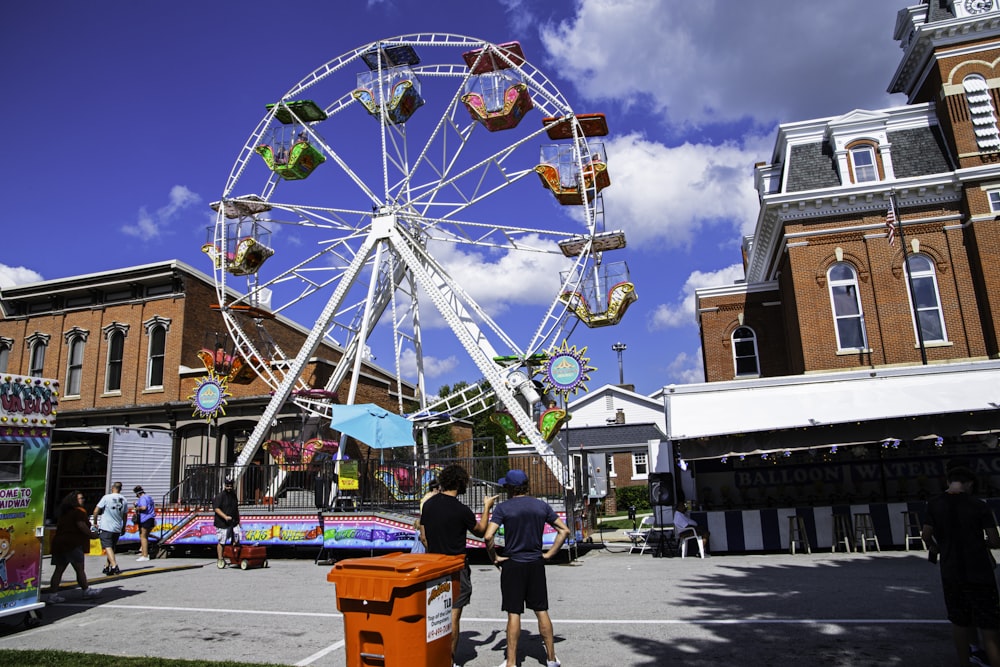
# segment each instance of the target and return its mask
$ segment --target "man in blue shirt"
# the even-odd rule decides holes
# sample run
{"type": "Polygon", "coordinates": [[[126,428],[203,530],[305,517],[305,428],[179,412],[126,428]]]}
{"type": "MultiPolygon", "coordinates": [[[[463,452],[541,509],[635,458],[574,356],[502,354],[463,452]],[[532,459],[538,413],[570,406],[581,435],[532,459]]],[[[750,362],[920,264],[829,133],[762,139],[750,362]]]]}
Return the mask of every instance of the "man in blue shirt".
{"type": "Polygon", "coordinates": [[[494,564],[501,568],[502,610],[508,613],[506,630],[507,638],[506,666],[515,667],[517,663],[517,648],[521,627],[521,615],[526,607],[534,611],[547,653],[547,667],[559,667],[560,663],[555,654],[553,626],[548,611],[547,583],[544,568],[545,562],[556,556],[570,533],[569,529],[546,502],[529,496],[529,479],[522,470],[513,469],[498,481],[500,485],[505,487],[511,496],[494,510],[485,533],[487,551],[494,564]],[[548,549],[543,551],[543,533],[547,523],[557,531],[553,543],[548,549]],[[496,555],[494,538],[500,526],[504,526],[504,556],[496,555]]]}

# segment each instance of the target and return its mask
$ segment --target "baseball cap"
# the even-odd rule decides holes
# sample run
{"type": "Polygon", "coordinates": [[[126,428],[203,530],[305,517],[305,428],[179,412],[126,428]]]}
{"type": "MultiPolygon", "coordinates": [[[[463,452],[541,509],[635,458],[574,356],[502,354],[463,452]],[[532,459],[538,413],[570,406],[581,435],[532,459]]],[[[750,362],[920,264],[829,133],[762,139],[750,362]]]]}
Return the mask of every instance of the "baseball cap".
{"type": "Polygon", "coordinates": [[[133,492],[137,494],[142,493],[144,493],[142,486],[138,485],[134,487],[133,492]]]}
{"type": "Polygon", "coordinates": [[[522,471],[518,469],[509,470],[506,475],[498,480],[498,484],[502,486],[520,486],[525,484],[529,481],[527,475],[522,471]]]}
{"type": "Polygon", "coordinates": [[[226,477],[224,481],[224,486],[230,486],[234,485],[234,479],[231,477],[226,477]]]}

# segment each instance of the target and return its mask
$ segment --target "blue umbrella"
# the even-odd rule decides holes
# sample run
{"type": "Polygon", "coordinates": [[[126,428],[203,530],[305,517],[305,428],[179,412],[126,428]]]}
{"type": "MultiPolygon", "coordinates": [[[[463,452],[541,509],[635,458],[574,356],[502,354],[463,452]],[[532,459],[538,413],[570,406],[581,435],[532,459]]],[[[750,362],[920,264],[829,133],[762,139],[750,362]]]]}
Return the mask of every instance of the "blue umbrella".
{"type": "Polygon", "coordinates": [[[366,444],[372,448],[381,449],[414,445],[413,423],[407,419],[373,404],[338,405],[334,404],[332,408],[331,427],[366,444]]]}

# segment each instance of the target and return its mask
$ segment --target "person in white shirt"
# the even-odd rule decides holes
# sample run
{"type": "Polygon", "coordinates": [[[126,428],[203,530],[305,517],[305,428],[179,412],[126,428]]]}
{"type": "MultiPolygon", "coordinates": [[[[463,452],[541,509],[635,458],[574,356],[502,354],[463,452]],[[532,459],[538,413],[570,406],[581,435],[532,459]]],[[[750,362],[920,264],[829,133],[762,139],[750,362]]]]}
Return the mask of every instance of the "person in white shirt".
{"type": "Polygon", "coordinates": [[[116,558],[116,549],[119,538],[125,532],[127,515],[129,504],[125,497],[121,494],[122,482],[114,482],[111,487],[111,493],[104,495],[95,507],[93,513],[93,519],[100,532],[100,544],[104,549],[107,563],[103,571],[105,575],[119,575],[120,571],[116,558]]]}
{"type": "Polygon", "coordinates": [[[693,531],[698,535],[702,542],[704,552],[707,556],[710,550],[709,547],[710,534],[706,527],[701,526],[684,511],[689,507],[685,504],[676,508],[674,512],[674,526],[676,538],[680,539],[685,531],[689,530],[693,531]]]}

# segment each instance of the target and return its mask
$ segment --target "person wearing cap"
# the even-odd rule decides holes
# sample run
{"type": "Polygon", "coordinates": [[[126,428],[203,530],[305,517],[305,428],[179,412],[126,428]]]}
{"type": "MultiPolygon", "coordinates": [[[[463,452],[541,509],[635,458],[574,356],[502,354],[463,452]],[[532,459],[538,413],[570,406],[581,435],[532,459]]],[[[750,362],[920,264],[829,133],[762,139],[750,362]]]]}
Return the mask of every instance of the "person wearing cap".
{"type": "Polygon", "coordinates": [[[216,529],[217,543],[217,557],[219,561],[223,561],[223,546],[228,541],[235,545],[240,543],[242,539],[242,531],[240,525],[239,504],[234,488],[234,481],[232,477],[227,477],[224,482],[223,490],[216,496],[213,502],[214,516],[214,525],[216,529]]]}
{"type": "Polygon", "coordinates": [[[99,531],[100,537],[100,543],[106,555],[106,565],[102,570],[104,574],[111,576],[121,574],[116,557],[116,550],[119,539],[125,532],[127,523],[128,503],[126,498],[121,494],[122,482],[114,482],[111,487],[111,493],[105,494],[96,505],[93,511],[93,520],[99,531]]]}
{"type": "Polygon", "coordinates": [[[151,530],[155,524],[155,506],[152,497],[146,494],[141,486],[138,485],[133,488],[137,498],[134,504],[137,520],[137,527],[139,531],[140,547],[140,555],[137,559],[137,562],[149,561],[148,538],[151,530]]]}
{"type": "MultiPolygon", "coordinates": [[[[499,496],[485,497],[482,515],[478,522],[473,511],[456,497],[465,493],[470,479],[467,471],[459,465],[451,464],[442,469],[438,476],[439,492],[427,498],[420,513],[420,539],[426,546],[427,553],[451,555],[466,555],[467,532],[479,537],[484,535],[490,510],[499,496]]],[[[471,569],[467,561],[460,575],[460,586],[457,596],[453,599],[452,614],[452,664],[457,665],[455,659],[460,631],[460,621],[463,609],[472,600],[471,569]]]]}
{"type": "Polygon", "coordinates": [[[561,667],[555,652],[553,627],[549,614],[545,562],[555,557],[570,534],[569,529],[547,502],[529,496],[529,479],[522,470],[512,469],[498,483],[505,487],[510,497],[496,507],[488,524],[485,535],[487,553],[495,565],[501,569],[502,610],[507,612],[506,635],[507,639],[506,658],[501,667],[516,667],[521,618],[526,607],[534,611],[546,651],[547,667],[561,667]],[[543,550],[543,534],[546,523],[556,530],[554,541],[548,549],[543,550]],[[497,555],[493,538],[502,525],[504,529],[504,556],[497,555]]]}

